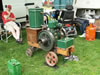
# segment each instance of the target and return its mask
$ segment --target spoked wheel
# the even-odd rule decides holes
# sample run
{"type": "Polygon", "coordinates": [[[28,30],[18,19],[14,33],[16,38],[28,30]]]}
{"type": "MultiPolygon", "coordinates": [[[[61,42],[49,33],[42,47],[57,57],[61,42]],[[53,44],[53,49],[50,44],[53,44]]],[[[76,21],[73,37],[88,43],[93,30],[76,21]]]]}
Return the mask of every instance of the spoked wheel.
{"type": "Polygon", "coordinates": [[[26,51],[26,55],[32,57],[33,53],[34,53],[35,49],[34,47],[30,46],[26,51]]]}
{"type": "Polygon", "coordinates": [[[53,66],[52,67],[56,65],[58,61],[58,57],[57,56],[54,52],[50,51],[46,56],[45,58],[46,62],[49,66],[53,66]]]}

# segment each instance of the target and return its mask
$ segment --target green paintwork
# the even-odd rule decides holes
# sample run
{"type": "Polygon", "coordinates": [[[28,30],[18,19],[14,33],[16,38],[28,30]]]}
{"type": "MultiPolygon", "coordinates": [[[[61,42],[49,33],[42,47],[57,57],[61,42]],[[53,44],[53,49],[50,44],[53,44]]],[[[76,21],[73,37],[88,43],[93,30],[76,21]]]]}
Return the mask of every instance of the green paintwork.
{"type": "Polygon", "coordinates": [[[55,41],[61,38],[61,35],[59,31],[56,31],[56,29],[50,29],[49,31],[54,35],[55,41]]]}
{"type": "Polygon", "coordinates": [[[33,28],[41,28],[41,26],[43,23],[43,9],[41,8],[33,8],[35,9],[32,8],[30,9],[29,10],[29,17],[30,27],[33,28]]]}
{"type": "Polygon", "coordinates": [[[58,23],[58,21],[56,20],[49,20],[48,27],[49,28],[56,28],[58,23]]]}
{"type": "Polygon", "coordinates": [[[21,75],[21,66],[19,62],[14,59],[12,59],[8,61],[8,71],[9,75],[21,75]]]}
{"type": "Polygon", "coordinates": [[[73,39],[69,38],[64,38],[60,40],[57,40],[57,47],[60,48],[64,48],[65,49],[73,45],[73,39]]]}

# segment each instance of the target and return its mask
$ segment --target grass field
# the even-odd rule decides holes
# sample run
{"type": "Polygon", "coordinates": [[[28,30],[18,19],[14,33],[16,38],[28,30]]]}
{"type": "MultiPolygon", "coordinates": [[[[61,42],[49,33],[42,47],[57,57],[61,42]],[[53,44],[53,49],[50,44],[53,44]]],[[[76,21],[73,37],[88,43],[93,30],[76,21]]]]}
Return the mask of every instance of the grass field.
{"type": "Polygon", "coordinates": [[[74,61],[67,61],[64,65],[62,61],[63,60],[62,56],[59,56],[59,61],[57,65],[58,67],[57,69],[49,67],[44,64],[45,60],[44,58],[46,53],[47,53],[47,52],[40,50],[39,50],[35,52],[33,57],[30,57],[32,58],[26,56],[25,52],[28,47],[27,41],[26,38],[26,33],[27,32],[23,31],[23,36],[24,44],[22,45],[17,44],[14,38],[13,37],[9,39],[9,43],[5,43],[2,41],[0,41],[0,75],[8,75],[8,68],[7,64],[8,60],[12,59],[13,58],[14,58],[20,62],[21,64],[22,75],[100,75],[100,40],[90,41],[92,42],[87,41],[83,38],[78,38],[80,37],[75,38],[74,42],[75,48],[75,52],[73,54],[77,56],[78,56],[79,60],[78,62],[74,61]]]}

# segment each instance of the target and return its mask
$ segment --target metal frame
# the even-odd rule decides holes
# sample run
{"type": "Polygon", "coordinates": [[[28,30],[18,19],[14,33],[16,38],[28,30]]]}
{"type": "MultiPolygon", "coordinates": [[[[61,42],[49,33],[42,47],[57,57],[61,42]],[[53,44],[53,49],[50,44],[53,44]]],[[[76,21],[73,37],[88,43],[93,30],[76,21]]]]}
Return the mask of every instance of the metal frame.
{"type": "MultiPolygon", "coordinates": [[[[11,34],[7,34],[10,32],[4,29],[2,29],[1,32],[0,36],[0,40],[4,41],[4,42],[8,43],[8,39],[12,36],[12,32],[11,34]],[[2,37],[5,36],[5,39],[2,37]]],[[[21,29],[21,24],[19,23],[17,23],[19,26],[21,29]]],[[[22,32],[20,30],[21,36],[22,39],[22,32]]],[[[2,24],[1,22],[0,25],[2,24]]]]}
{"type": "Polygon", "coordinates": [[[1,36],[1,40],[7,43],[8,43],[8,39],[12,36],[12,34],[8,34],[9,31],[5,30],[2,30],[3,35],[2,33],[1,36]],[[6,37],[4,40],[3,36],[7,36],[6,37]]]}

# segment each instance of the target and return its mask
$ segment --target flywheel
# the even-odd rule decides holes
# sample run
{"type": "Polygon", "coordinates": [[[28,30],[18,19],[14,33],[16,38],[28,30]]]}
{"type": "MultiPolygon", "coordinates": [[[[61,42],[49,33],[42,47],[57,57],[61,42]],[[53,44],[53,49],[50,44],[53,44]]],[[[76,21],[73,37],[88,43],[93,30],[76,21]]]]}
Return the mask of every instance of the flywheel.
{"type": "Polygon", "coordinates": [[[49,31],[45,30],[41,32],[40,32],[38,36],[38,42],[41,48],[42,49],[46,51],[50,51],[54,46],[54,44],[55,40],[53,34],[49,31]]]}

